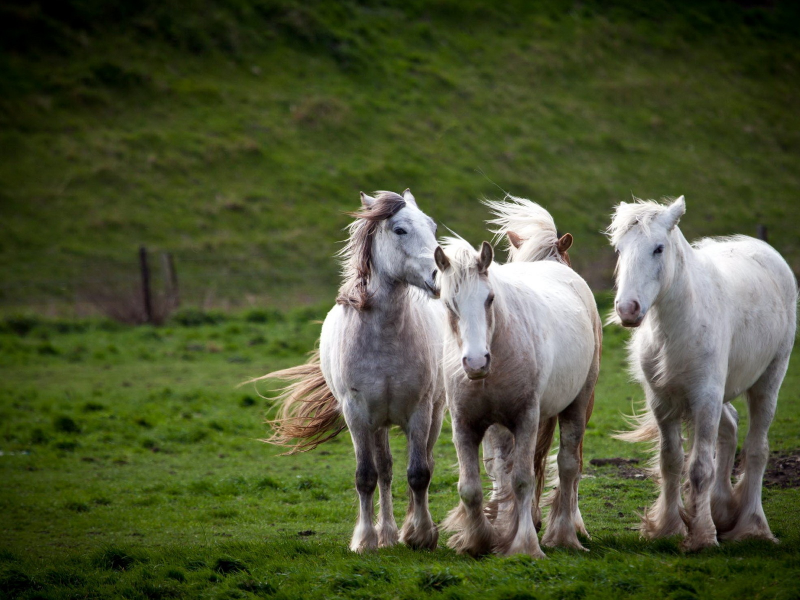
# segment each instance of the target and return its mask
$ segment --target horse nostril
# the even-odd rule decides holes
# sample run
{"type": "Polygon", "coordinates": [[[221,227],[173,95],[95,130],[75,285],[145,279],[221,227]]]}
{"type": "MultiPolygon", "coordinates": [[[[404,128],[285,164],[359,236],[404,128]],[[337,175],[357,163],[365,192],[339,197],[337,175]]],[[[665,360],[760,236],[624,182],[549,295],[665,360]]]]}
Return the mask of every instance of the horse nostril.
{"type": "Polygon", "coordinates": [[[434,281],[436,277],[438,270],[436,269],[434,269],[431,276],[431,280],[434,281]]]}
{"type": "Polygon", "coordinates": [[[641,307],[638,301],[634,300],[631,302],[632,306],[632,312],[638,315],[641,307]]]}

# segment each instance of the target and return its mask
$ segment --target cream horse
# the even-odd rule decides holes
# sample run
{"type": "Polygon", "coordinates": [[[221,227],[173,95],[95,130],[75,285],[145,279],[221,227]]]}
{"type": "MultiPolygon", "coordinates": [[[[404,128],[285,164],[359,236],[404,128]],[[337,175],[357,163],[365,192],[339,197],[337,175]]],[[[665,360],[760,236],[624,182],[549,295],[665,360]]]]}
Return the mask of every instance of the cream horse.
{"type": "Polygon", "coordinates": [[[433,447],[441,428],[445,402],[440,363],[444,314],[439,298],[433,252],[437,246],[434,222],[418,208],[414,197],[407,189],[403,196],[390,192],[379,192],[375,198],[362,193],[362,207],[350,229],[350,240],[342,252],[344,280],[336,304],[323,322],[318,353],[307,364],[266,375],[257,379],[276,378],[292,382],[278,399],[281,406],[278,418],[272,422],[275,432],[269,442],[291,447],[291,452],[311,449],[339,433],[346,426],[351,434],[356,456],[356,487],[361,505],[350,548],[357,552],[393,545],[399,540],[414,548],[436,548],[439,533],[428,509],[428,489],[434,467],[433,447]],[[389,445],[389,427],[398,424],[408,437],[409,459],[407,475],[411,496],[407,517],[399,535],[393,514],[392,493],[392,458],[389,445]],[[373,524],[375,486],[380,493],[378,525],[373,524]]]}
{"type": "Polygon", "coordinates": [[[536,495],[535,451],[540,423],[557,416],[562,433],[558,457],[559,481],[546,526],[543,545],[582,548],[575,532],[587,533],[578,509],[577,491],[587,410],[599,372],[601,325],[593,296],[585,282],[572,269],[556,261],[514,262],[503,265],[493,264],[493,247],[485,241],[478,253],[464,240],[451,239],[434,254],[441,273],[442,297],[450,317],[445,336],[444,377],[453,425],[453,435],[459,462],[459,506],[451,512],[442,527],[455,532],[448,544],[458,551],[477,555],[495,551],[507,554],[524,553],[543,558],[534,522],[536,495]],[[478,449],[488,428],[499,423],[514,436],[510,477],[512,498],[507,509],[499,512],[493,524],[484,513],[478,449]]]}
{"type": "Polygon", "coordinates": [[[798,293],[796,280],[785,260],[766,243],[744,236],[702,240],[690,246],[676,225],[686,209],[683,195],[668,206],[650,202],[620,203],[608,232],[619,257],[617,267],[616,320],[625,326],[637,328],[630,342],[630,363],[646,394],[646,407],[636,430],[620,437],[629,441],[657,440],[659,448],[660,497],[643,517],[642,533],[651,538],[683,534],[685,549],[694,550],[717,544],[717,539],[761,538],[775,541],[762,508],[761,486],[768,455],[768,429],[775,413],[778,394],[789,360],[795,336],[798,293]],[[737,443],[737,412],[729,402],[744,392],[751,420],[742,452],[743,473],[734,488],[730,483],[737,443]],[[686,506],[681,501],[681,479],[685,468],[681,431],[682,422],[688,422],[693,433],[688,468],[686,506]]]}

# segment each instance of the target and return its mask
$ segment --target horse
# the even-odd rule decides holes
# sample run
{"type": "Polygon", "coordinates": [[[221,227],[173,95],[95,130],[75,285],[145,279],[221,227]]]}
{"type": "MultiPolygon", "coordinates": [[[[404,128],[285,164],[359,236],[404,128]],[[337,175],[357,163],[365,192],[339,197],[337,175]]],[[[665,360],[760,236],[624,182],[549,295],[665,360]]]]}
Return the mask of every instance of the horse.
{"type": "Polygon", "coordinates": [[[601,325],[594,298],[587,284],[571,269],[558,261],[512,262],[502,265],[493,264],[493,247],[485,241],[478,252],[462,239],[449,238],[433,254],[440,272],[441,296],[449,316],[444,345],[444,380],[459,465],[459,504],[441,525],[453,533],[447,544],[458,552],[479,555],[493,551],[505,554],[524,553],[536,558],[543,557],[534,523],[536,489],[534,457],[540,423],[558,417],[561,439],[558,455],[559,482],[548,517],[542,545],[583,549],[576,532],[586,532],[578,507],[577,490],[587,410],[599,372],[601,325]],[[487,430],[496,423],[504,426],[514,437],[510,477],[512,497],[507,510],[499,511],[493,524],[484,512],[478,448],[487,430]]]}
{"type": "Polygon", "coordinates": [[[653,441],[658,449],[654,459],[660,484],[659,499],[642,515],[641,533],[650,539],[683,534],[683,548],[692,551],[719,544],[717,540],[755,538],[777,541],[770,530],[761,502],[762,480],[768,457],[768,430],[775,413],[779,389],[786,372],[795,337],[798,295],[796,278],[780,254],[764,242],[744,236],[702,239],[690,245],[677,226],[686,209],[683,195],[667,205],[642,200],[618,204],[607,232],[618,255],[616,274],[617,291],[611,320],[635,329],[629,344],[629,361],[634,375],[645,391],[645,409],[634,420],[635,429],[618,436],[630,442],[653,441]],[[734,488],[731,481],[737,444],[738,414],[730,401],[745,393],[750,421],[741,456],[743,471],[734,488]],[[691,448],[686,466],[681,429],[684,421],[690,430],[691,448]],[[685,487],[686,505],[681,502],[681,479],[685,474],[688,480],[685,487]]]}
{"type": "MultiPolygon", "coordinates": [[[[532,262],[540,260],[552,260],[571,266],[571,261],[568,252],[573,243],[573,237],[569,232],[559,237],[555,223],[550,213],[540,205],[527,199],[507,194],[502,201],[483,201],[494,216],[487,222],[495,236],[495,243],[505,239],[507,244],[508,262],[532,262]]],[[[511,454],[514,442],[512,434],[498,423],[487,428],[483,443],[483,457],[486,470],[492,482],[492,495],[486,507],[487,516],[493,522],[511,498],[511,454]]],[[[538,531],[541,527],[541,506],[549,504],[553,497],[545,498],[543,503],[539,501],[547,480],[547,460],[557,422],[556,417],[540,421],[534,460],[534,470],[536,474],[536,492],[534,522],[538,531]]],[[[588,424],[594,405],[594,393],[587,406],[586,419],[588,424]]]]}
{"type": "Polygon", "coordinates": [[[439,533],[428,509],[428,490],[434,466],[433,447],[440,432],[445,405],[441,365],[443,310],[441,306],[433,250],[437,247],[435,222],[420,209],[409,189],[402,196],[392,192],[377,192],[374,197],[361,193],[362,209],[349,215],[356,218],[349,228],[349,240],[341,252],[343,279],[335,305],[323,321],[318,350],[305,365],[271,373],[256,380],[273,378],[291,382],[278,398],[279,416],[271,422],[275,433],[267,441],[290,448],[289,453],[313,449],[346,428],[351,432],[357,464],[355,482],[360,504],[358,519],[349,548],[358,553],[396,544],[398,539],[412,548],[435,549],[439,533]],[[410,492],[409,509],[399,534],[392,505],[392,457],[389,444],[389,427],[398,424],[407,436],[409,453],[407,476],[410,492]],[[377,527],[373,524],[375,487],[379,487],[379,514],[377,527]]]}

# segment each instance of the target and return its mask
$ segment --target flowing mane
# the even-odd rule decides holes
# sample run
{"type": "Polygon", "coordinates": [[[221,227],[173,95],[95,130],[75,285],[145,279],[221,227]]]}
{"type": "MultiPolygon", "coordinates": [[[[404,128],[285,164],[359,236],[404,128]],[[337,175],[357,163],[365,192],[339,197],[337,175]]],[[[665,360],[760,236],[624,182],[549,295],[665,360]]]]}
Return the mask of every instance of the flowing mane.
{"type": "Polygon", "coordinates": [[[641,227],[645,234],[649,233],[650,225],[669,208],[669,205],[663,205],[654,201],[634,198],[634,202],[630,203],[622,202],[616,207],[612,221],[605,233],[610,239],[612,246],[616,247],[621,239],[628,231],[637,226],[641,227]]]}
{"type": "Polygon", "coordinates": [[[495,234],[495,243],[504,240],[507,244],[510,262],[519,261],[531,262],[550,259],[566,264],[566,261],[559,252],[557,246],[559,239],[555,223],[549,212],[538,204],[527,199],[507,194],[502,201],[492,201],[488,200],[483,202],[492,212],[495,217],[486,223],[497,227],[491,231],[495,234]],[[518,249],[508,238],[509,233],[516,234],[525,241],[518,249]]]}
{"type": "Polygon", "coordinates": [[[356,211],[345,213],[357,219],[348,226],[349,238],[347,244],[337,255],[341,261],[343,282],[340,287],[336,302],[360,311],[369,308],[371,297],[368,286],[372,271],[372,241],[380,223],[394,215],[407,205],[403,197],[393,192],[380,191],[375,193],[375,202],[356,211]]]}

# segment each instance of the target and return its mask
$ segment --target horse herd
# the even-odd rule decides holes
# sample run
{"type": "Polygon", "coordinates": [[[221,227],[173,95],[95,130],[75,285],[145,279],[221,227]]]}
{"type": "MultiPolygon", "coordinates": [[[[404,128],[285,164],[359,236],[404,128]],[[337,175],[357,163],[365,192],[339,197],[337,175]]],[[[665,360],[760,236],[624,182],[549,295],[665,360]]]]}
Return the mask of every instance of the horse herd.
{"type": "MultiPolygon", "coordinates": [[[[452,534],[447,544],[459,552],[543,555],[537,533],[542,526],[542,506],[549,506],[541,545],[583,549],[577,533],[589,537],[577,502],[584,432],[594,404],[594,390],[600,367],[602,324],[591,289],[569,265],[570,233],[559,238],[551,214],[534,202],[510,196],[491,203],[493,233],[508,242],[509,261],[495,264],[493,246],[485,241],[478,251],[457,236],[437,242],[435,222],[419,209],[409,189],[402,193],[361,194],[362,205],[349,229],[349,240],[341,252],[343,279],[336,302],[323,323],[318,350],[306,364],[260,377],[286,380],[270,441],[295,451],[310,450],[348,428],[355,448],[359,513],[350,548],[357,553],[402,542],[413,548],[435,549],[440,535],[428,509],[428,490],[434,467],[433,451],[446,407],[450,411],[459,466],[459,503],[441,525],[452,534]],[[392,506],[389,428],[397,424],[408,437],[410,503],[405,521],[398,532],[392,506]],[[541,496],[556,423],[560,429],[556,486],[545,500],[541,496]],[[480,445],[493,490],[485,506],[480,474],[480,445]],[[376,486],[380,494],[377,524],[373,499],[376,486]]],[[[650,538],[683,535],[686,550],[697,550],[728,539],[760,538],[774,540],[761,504],[761,484],[768,456],[767,435],[795,337],[798,292],[795,277],[784,259],[766,243],[743,236],[700,240],[690,246],[677,226],[686,206],[682,196],[667,206],[649,200],[618,204],[607,232],[617,254],[615,310],[610,320],[635,329],[630,344],[630,365],[646,396],[646,409],[636,417],[636,429],[619,437],[655,443],[660,497],[644,514],[640,532],[650,538]],[[730,401],[743,393],[746,397],[750,421],[741,456],[741,474],[732,486],[738,416],[730,401]],[[681,425],[687,424],[691,450],[685,460],[681,425]]]]}

